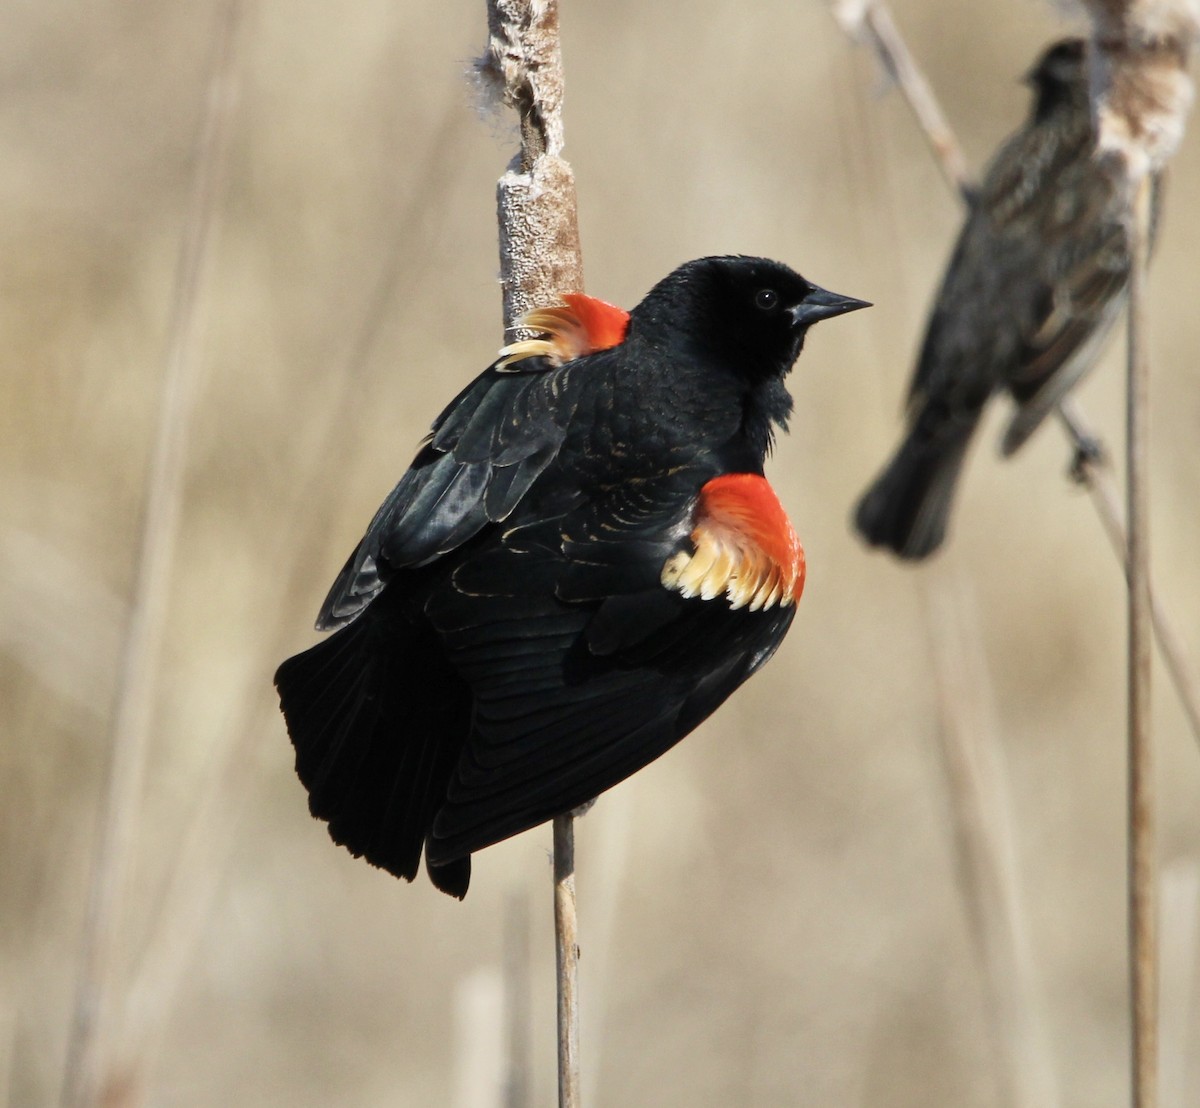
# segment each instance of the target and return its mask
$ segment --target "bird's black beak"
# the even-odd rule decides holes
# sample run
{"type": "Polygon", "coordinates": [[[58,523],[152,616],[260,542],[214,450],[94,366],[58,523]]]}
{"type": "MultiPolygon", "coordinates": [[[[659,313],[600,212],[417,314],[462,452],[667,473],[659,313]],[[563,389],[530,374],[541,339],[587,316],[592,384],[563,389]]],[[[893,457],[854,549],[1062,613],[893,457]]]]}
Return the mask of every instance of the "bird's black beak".
{"type": "Polygon", "coordinates": [[[819,321],[849,312],[872,306],[870,302],[837,294],[817,286],[812,286],[809,292],[801,302],[790,309],[795,327],[806,327],[819,321]]]}

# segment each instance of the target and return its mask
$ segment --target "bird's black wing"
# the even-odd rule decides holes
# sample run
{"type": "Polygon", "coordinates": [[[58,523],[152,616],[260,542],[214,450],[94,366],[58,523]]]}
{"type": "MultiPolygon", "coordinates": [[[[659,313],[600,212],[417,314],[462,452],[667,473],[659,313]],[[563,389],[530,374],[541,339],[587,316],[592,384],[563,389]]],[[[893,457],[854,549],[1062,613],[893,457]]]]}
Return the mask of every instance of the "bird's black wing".
{"type": "Polygon", "coordinates": [[[573,408],[567,372],[543,358],[531,358],[508,370],[491,367],[462,391],[440,415],[411,466],[381,506],[332,587],[317,619],[318,630],[334,630],[352,621],[380,591],[391,569],[422,566],[468,541],[488,524],[505,520],[560,449],[573,408]]]}
{"type": "Polygon", "coordinates": [[[726,598],[686,598],[661,584],[663,564],[687,540],[701,477],[684,469],[651,481],[620,485],[559,518],[512,527],[500,540],[466,556],[452,576],[452,587],[434,593],[426,609],[452,663],[471,688],[474,705],[472,730],[426,844],[427,858],[434,864],[449,862],[586,802],[659,756],[696,726],[772,654],[791,622],[794,607],[732,610],[726,598]]]}

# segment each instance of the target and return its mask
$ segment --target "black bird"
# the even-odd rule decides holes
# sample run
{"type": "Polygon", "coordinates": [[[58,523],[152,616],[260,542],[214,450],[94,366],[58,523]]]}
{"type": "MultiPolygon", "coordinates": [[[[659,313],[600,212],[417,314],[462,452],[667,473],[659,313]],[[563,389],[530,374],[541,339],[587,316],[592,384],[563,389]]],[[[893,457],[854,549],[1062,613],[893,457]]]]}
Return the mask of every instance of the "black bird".
{"type": "Polygon", "coordinates": [[[990,164],[961,231],[933,309],[908,398],[907,432],[896,454],[858,504],[854,523],[868,544],[887,547],[904,559],[923,559],[941,545],[967,449],[987,402],[997,391],[1007,391],[1017,406],[1000,445],[1005,457],[1017,450],[1093,363],[1125,301],[1130,268],[1129,204],[1118,177],[1107,172],[1097,156],[1097,133],[1089,102],[1088,49],[1081,39],[1068,39],[1049,47],[1026,78],[1034,90],[1033,109],[1023,128],[1005,142],[990,164]]]}
{"type": "Polygon", "coordinates": [[[689,261],[660,282],[630,314],[575,293],[522,321],[544,337],[513,344],[449,405],[333,585],[316,625],[334,634],[281,664],[275,679],[312,814],[327,821],[333,840],[402,878],[413,880],[423,852],[436,887],[461,899],[468,889],[471,853],[580,805],[655,759],[700,723],[773,654],[791,623],[804,580],[803,550],[762,470],[776,427],[784,426],[793,405],[784,383],[812,323],[867,305],[816,287],[780,263],[746,256],[689,261]]]}

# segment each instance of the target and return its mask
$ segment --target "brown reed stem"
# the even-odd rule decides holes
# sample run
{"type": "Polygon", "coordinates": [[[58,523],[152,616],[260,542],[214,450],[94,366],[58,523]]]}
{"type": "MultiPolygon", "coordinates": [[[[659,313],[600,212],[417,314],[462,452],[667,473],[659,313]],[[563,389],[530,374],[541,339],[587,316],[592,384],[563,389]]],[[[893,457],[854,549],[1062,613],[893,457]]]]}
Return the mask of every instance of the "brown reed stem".
{"type": "MultiPolygon", "coordinates": [[[[1128,543],[1119,493],[1106,457],[1096,446],[1096,436],[1073,398],[1068,396],[1059,403],[1059,417],[1077,447],[1071,475],[1088,490],[1110,544],[1128,576],[1127,549],[1128,543]]],[[[1155,639],[1196,741],[1200,745],[1200,685],[1197,681],[1197,669],[1182,638],[1154,589],[1152,575],[1149,583],[1152,627],[1155,639]]]]}
{"type": "Polygon", "coordinates": [[[1149,368],[1146,333],[1146,274],[1151,232],[1151,198],[1154,175],[1162,171],[1181,141],[1194,92],[1186,67],[1200,28],[1191,0],[1084,0],[1092,23],[1091,96],[1098,127],[1097,162],[1128,195],[1130,272],[1127,313],[1126,430],[1126,557],[1127,595],[1128,927],[1131,1033],[1131,1101],[1135,1108],[1157,1108],[1159,1101],[1159,895],[1153,737],[1151,729],[1152,603],[1149,570],[1149,368]]]}
{"type": "Polygon", "coordinates": [[[966,203],[973,196],[973,185],[961,147],[943,112],[930,84],[917,64],[883,0],[834,0],[834,15],[848,35],[867,44],[888,76],[900,89],[929,144],[930,149],[947,182],[966,203]]]}
{"type": "Polygon", "coordinates": [[[574,813],[568,813],[553,819],[553,849],[554,899],[556,942],[558,1051],[558,1108],[577,1108],[580,1104],[578,961],[579,956],[575,884],[574,833],[574,813]]]}
{"type": "Polygon", "coordinates": [[[1151,609],[1149,585],[1149,496],[1148,492],[1149,368],[1145,338],[1145,287],[1150,181],[1143,177],[1138,187],[1131,224],[1131,259],[1127,335],[1127,423],[1126,456],[1128,616],[1128,821],[1129,909],[1133,1108],[1154,1108],[1158,1103],[1158,896],[1151,714],[1151,609]]]}

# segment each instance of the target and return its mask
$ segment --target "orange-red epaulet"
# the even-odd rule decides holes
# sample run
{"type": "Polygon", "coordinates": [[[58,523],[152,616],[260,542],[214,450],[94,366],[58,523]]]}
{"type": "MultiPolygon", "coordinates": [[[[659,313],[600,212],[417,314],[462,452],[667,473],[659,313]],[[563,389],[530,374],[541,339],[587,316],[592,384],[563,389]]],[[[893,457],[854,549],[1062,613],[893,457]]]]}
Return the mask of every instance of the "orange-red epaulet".
{"type": "Polygon", "coordinates": [[[681,551],[666,561],[661,574],[662,585],[686,596],[711,600],[725,595],[731,608],[766,609],[794,604],[800,597],[806,576],[804,550],[775,492],[763,475],[739,472],[713,478],[702,486],[693,515],[693,528],[690,534],[693,552],[681,551]]]}
{"type": "Polygon", "coordinates": [[[539,336],[510,343],[502,349],[496,367],[502,370],[521,360],[536,356],[545,357],[558,364],[617,345],[625,339],[630,313],[607,302],[579,293],[567,293],[562,296],[563,304],[534,309],[520,317],[515,323],[516,327],[539,332],[539,336]]]}

